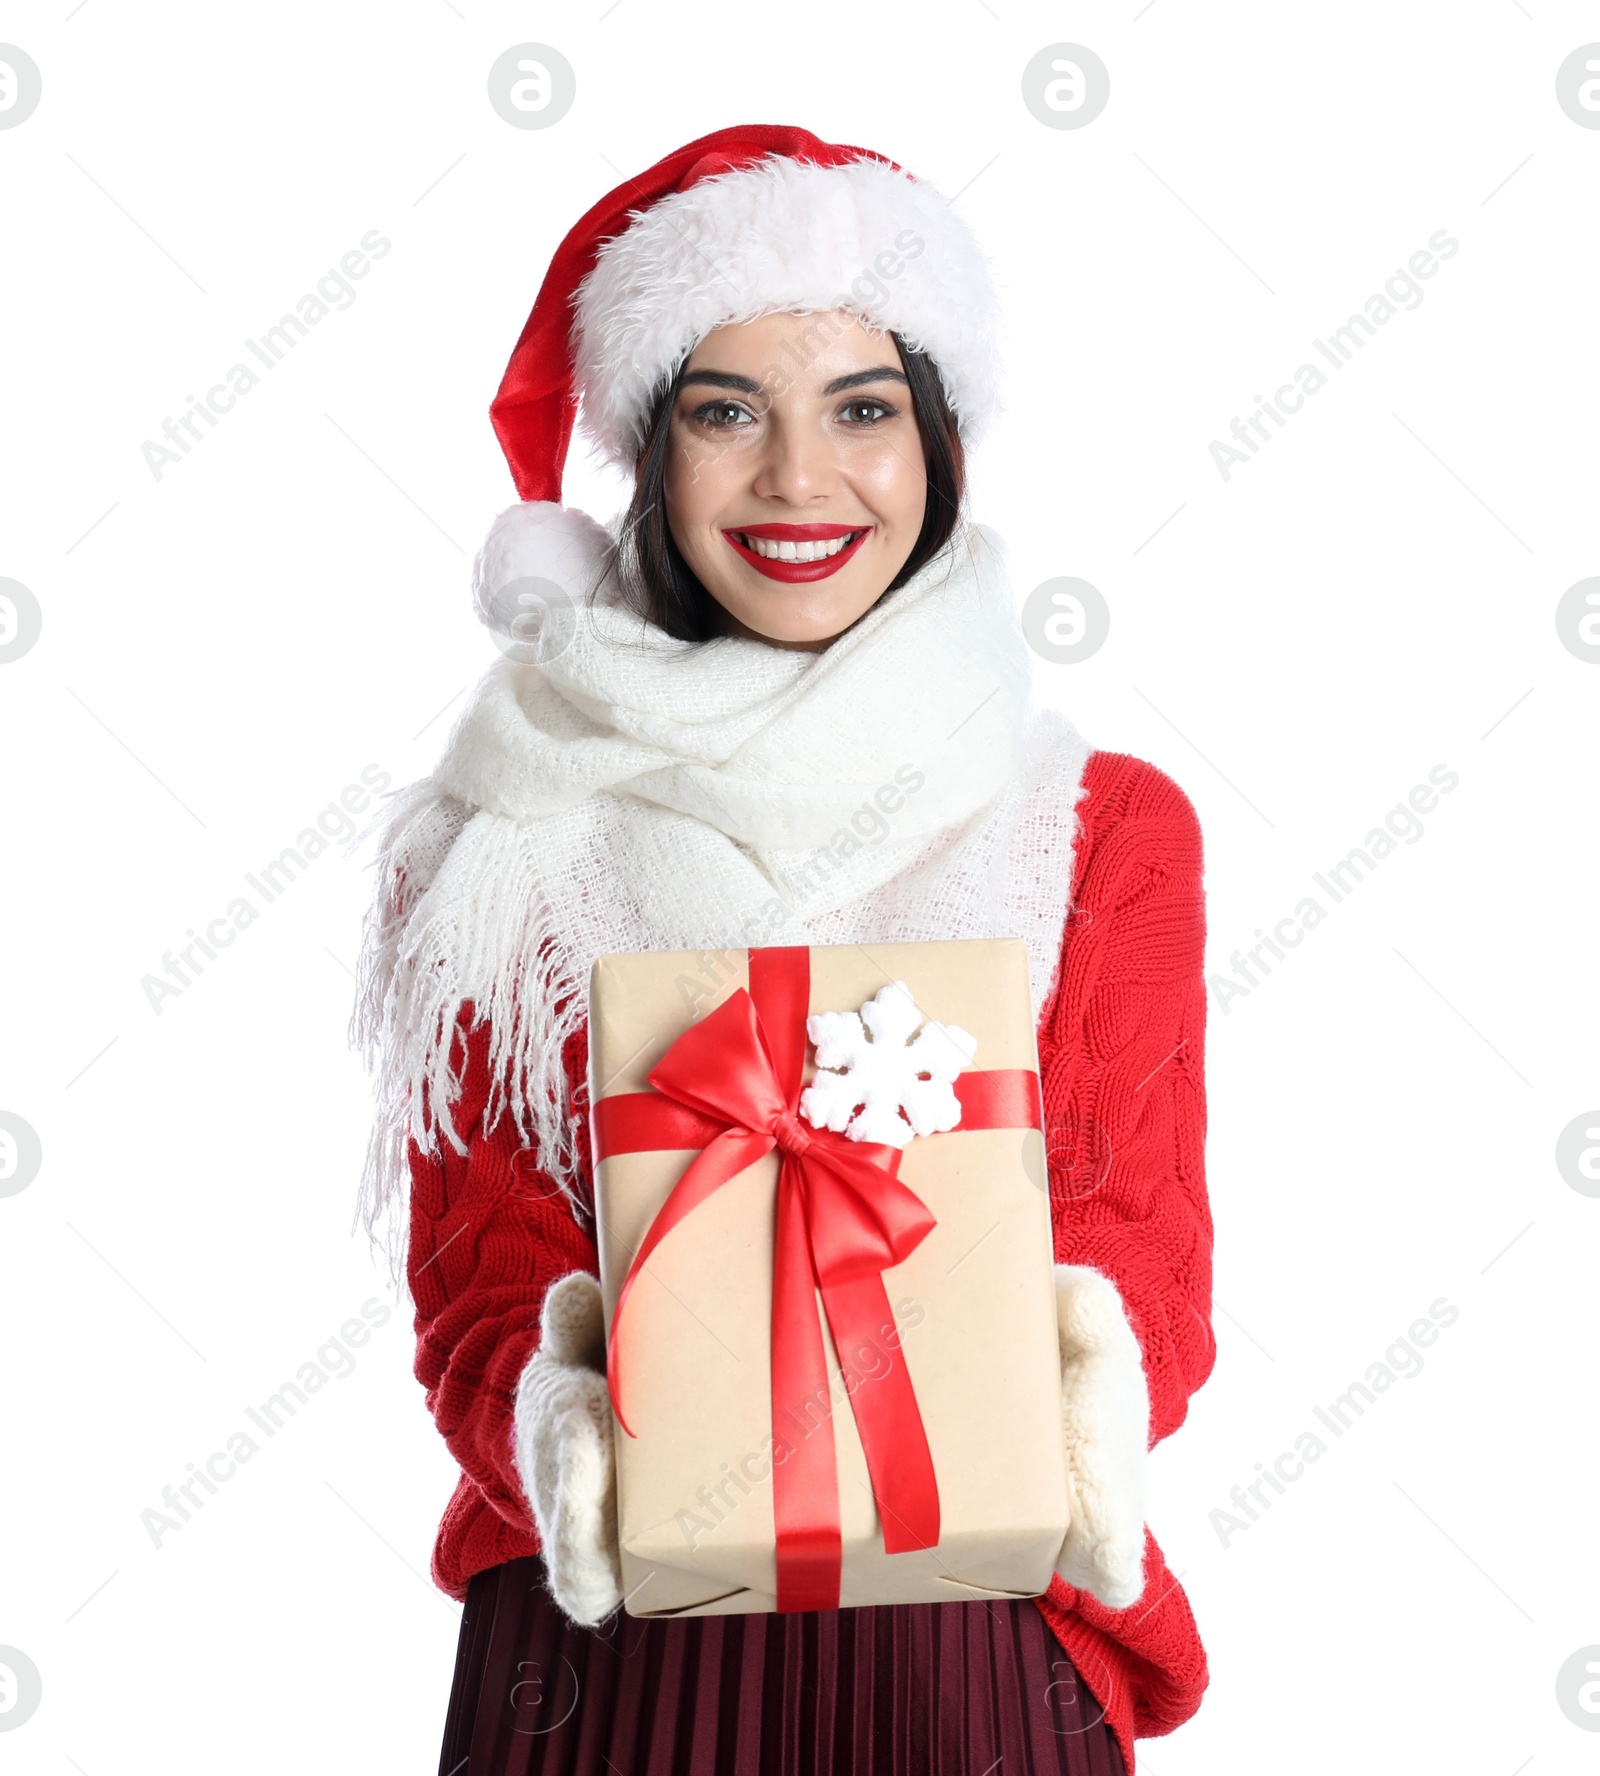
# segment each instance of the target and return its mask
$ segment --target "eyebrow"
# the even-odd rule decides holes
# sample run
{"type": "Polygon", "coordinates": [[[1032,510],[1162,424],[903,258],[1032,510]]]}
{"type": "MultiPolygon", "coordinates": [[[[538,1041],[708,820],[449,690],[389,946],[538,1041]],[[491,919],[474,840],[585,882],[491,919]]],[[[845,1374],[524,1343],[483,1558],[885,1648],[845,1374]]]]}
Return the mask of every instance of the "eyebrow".
{"type": "Polygon", "coordinates": [[[908,380],[902,371],[889,366],[881,366],[837,378],[827,384],[822,392],[827,396],[858,387],[887,380],[908,386],[908,380]]]}
{"type": "MultiPolygon", "coordinates": [[[[761,385],[755,380],[741,374],[706,368],[686,372],[680,379],[680,387],[695,385],[708,385],[734,389],[749,394],[762,393],[761,385]]],[[[825,395],[832,395],[877,382],[892,381],[908,386],[908,380],[902,371],[889,366],[880,366],[839,377],[829,382],[821,392],[825,395]]]]}
{"type": "Polygon", "coordinates": [[[761,392],[760,384],[753,379],[739,374],[708,369],[685,372],[680,379],[680,387],[702,384],[732,388],[755,395],[761,392]]]}

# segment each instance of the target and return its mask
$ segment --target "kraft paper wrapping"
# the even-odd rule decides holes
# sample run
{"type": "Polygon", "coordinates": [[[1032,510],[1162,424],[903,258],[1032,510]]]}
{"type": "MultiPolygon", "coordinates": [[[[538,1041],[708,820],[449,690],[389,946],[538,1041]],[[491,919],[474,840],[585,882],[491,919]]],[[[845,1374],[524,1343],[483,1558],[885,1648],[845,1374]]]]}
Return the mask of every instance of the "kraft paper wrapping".
{"type": "MultiPolygon", "coordinates": [[[[932,1548],[886,1555],[864,1455],[820,1298],[843,1543],[840,1606],[1036,1596],[1046,1590],[1068,1527],[1051,1228],[1043,1137],[1037,1129],[957,1129],[910,1140],[898,1174],[938,1221],[909,1258],[883,1273],[894,1322],[857,1365],[869,1377],[888,1361],[907,1364],[929,1440],[940,1497],[940,1541],[932,1548]]],[[[722,1186],[664,1239],[634,1282],[622,1331],[632,1438],[613,1417],[625,1610],[643,1618],[775,1611],[777,1607],[772,1475],[774,1432],[770,1361],[777,1154],[775,1150],[722,1186]]],[[[892,980],[905,980],[925,1018],[959,1026],[978,1039],[970,1070],[1038,1067],[1024,943],[1009,939],[811,947],[809,1011],[854,1011],[892,980]]],[[[747,951],[602,955],[590,977],[590,1099],[650,1089],[646,1076],[680,1033],[749,981],[747,951]]],[[[633,1254],[694,1151],[620,1153],[595,1164],[599,1253],[606,1333],[633,1254]]],[[[817,1071],[808,1043],[805,1080],[817,1071]]]]}

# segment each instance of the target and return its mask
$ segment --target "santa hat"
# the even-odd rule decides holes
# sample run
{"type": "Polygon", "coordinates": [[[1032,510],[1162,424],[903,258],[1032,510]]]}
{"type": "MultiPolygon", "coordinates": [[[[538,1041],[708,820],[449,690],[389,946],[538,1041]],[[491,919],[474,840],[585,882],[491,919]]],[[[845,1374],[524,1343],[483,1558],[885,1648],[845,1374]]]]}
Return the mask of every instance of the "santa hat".
{"type": "Polygon", "coordinates": [[[575,592],[602,572],[612,540],[595,520],[560,505],[562,471],[576,421],[604,459],[632,472],[653,400],[697,342],[714,328],[771,313],[847,310],[932,357],[966,443],[976,440],[998,408],[997,301],[985,259],[968,227],[936,190],[870,150],[824,142],[799,127],[752,125],[724,129],[690,143],[605,195],[570,231],[557,249],[489,411],[522,503],[498,517],[474,569],[474,589],[480,615],[497,630],[508,620],[496,596],[511,580],[539,577],[575,592]]]}

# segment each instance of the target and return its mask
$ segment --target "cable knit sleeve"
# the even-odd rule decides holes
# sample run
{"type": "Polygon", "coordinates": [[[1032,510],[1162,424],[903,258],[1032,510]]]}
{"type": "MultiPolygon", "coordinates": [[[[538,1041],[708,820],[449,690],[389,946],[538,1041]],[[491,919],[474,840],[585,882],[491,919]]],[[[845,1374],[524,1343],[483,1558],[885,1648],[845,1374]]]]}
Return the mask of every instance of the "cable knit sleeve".
{"type": "Polygon", "coordinates": [[[463,1067],[463,1087],[452,1117],[469,1150],[463,1156],[442,1140],[437,1156],[410,1149],[412,1187],[407,1271],[416,1313],[416,1376],[425,1388],[428,1406],[474,1497],[452,1505],[453,1515],[480,1514],[485,1505],[536,1549],[537,1533],[513,1453],[513,1415],[519,1380],[539,1341],[541,1304],[551,1284],[573,1270],[599,1271],[594,1238],[581,1228],[558,1184],[533,1164],[508,1114],[486,1132],[481,1124],[489,1089],[487,1024],[471,1029],[471,1007],[464,1007],[453,1035],[463,1067]]]}
{"type": "Polygon", "coordinates": [[[1141,1348],[1150,1404],[1151,1446],[1183,1423],[1190,1395],[1206,1380],[1216,1357],[1211,1320],[1211,1221],[1204,1176],[1204,914],[1201,837],[1194,809],[1180,788],[1156,768],[1124,755],[1094,753],[1086,765],[1072,897],[1059,980],[1041,1022],[1041,1064],[1057,1264],[1089,1266],[1114,1280],[1141,1348]]]}

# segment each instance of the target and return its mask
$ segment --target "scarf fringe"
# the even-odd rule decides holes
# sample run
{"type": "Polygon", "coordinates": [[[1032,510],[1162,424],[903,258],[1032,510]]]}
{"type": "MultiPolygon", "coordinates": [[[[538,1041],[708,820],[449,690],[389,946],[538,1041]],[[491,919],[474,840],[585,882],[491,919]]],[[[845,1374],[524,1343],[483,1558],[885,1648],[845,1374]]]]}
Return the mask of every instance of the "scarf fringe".
{"type": "Polygon", "coordinates": [[[519,1137],[570,1202],[582,1225],[593,1223],[583,1178],[576,1113],[562,1060],[565,1044],[587,1017],[583,982],[563,966],[554,910],[538,889],[529,833],[509,818],[470,810],[429,778],[398,792],[379,829],[374,893],[364,923],[350,1036],[374,1077],[376,1117],[360,1182],[355,1222],[384,1257],[393,1286],[405,1284],[411,1143],[425,1156],[438,1156],[441,1140],[465,1156],[471,1131],[458,1129],[452,1112],[464,1084],[465,1048],[457,1029],[459,1014],[470,1003],[473,1030],[489,1022],[489,1092],[481,1127],[491,1130],[509,1110],[519,1137]]]}

